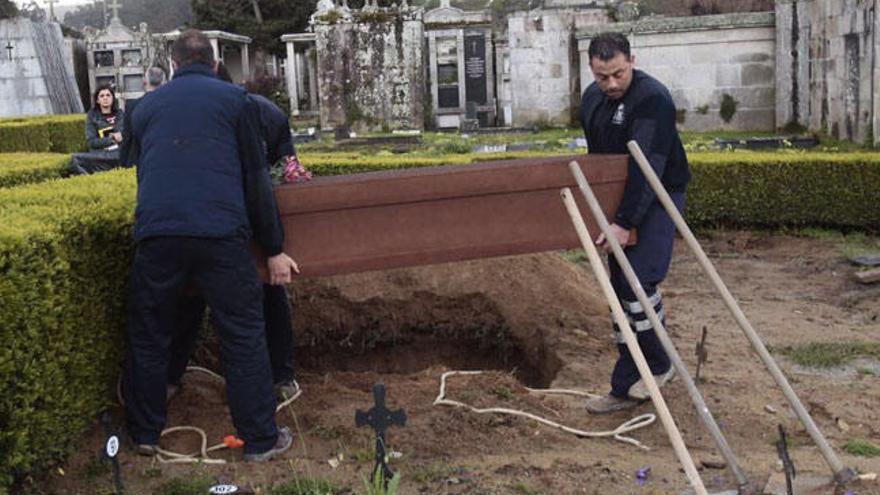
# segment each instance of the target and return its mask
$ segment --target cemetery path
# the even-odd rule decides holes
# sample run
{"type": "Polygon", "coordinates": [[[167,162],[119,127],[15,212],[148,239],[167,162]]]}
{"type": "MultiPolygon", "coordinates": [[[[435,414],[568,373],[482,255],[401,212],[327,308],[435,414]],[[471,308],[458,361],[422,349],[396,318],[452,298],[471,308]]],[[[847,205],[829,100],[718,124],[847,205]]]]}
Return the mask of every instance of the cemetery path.
{"type": "MultiPolygon", "coordinates": [[[[614,357],[606,306],[586,268],[555,253],[297,281],[292,287],[303,396],[277,418],[298,432],[297,445],[282,460],[262,465],[242,464],[240,454],[222,450],[217,456],[233,461],[223,466],[168,465],[123,452],[121,462],[128,493],[173,493],[160,488],[176,476],[196,481],[202,475],[265,494],[270,486],[302,479],[329,479],[346,493],[361,493],[374,461],[372,433],[354,426],[354,411],[372,406],[371,386],[381,380],[387,387],[387,406],[407,410],[408,424],[388,430],[390,449],[401,454],[390,465],[404,476],[400,494],[673,494],[686,489],[688,485],[659,422],[631,434],[652,449],[648,451],[608,439],[580,439],[521,418],[479,414],[433,404],[442,372],[452,369],[487,369],[486,375],[450,378],[448,397],[481,407],[494,405],[523,409],[585,430],[610,430],[633,416],[654,411],[651,405],[605,417],[590,417],[583,412],[582,399],[531,394],[524,387],[565,387],[604,393],[614,357]],[[637,483],[636,471],[651,467],[643,487],[637,483]]],[[[880,471],[880,458],[852,456],[841,448],[849,441],[862,438],[880,446],[880,290],[855,284],[851,267],[831,241],[748,232],[716,232],[702,235],[707,252],[820,427],[846,464],[860,471],[880,471]],[[779,352],[780,348],[818,343],[863,343],[877,354],[825,370],[804,368],[779,352]]],[[[829,473],[818,453],[683,243],[679,243],[664,291],[671,334],[690,370],[695,369],[695,345],[706,326],[708,362],[702,367],[700,389],[744,468],[759,487],[778,469],[775,445],[777,424],[782,424],[790,436],[792,457],[799,473],[829,473]]],[[[171,402],[169,425],[196,425],[206,429],[212,444],[233,431],[220,384],[206,375],[188,373],[182,394],[171,402]]],[[[709,490],[733,487],[733,476],[715,466],[720,459],[678,380],[662,390],[709,490]]],[[[112,493],[109,471],[94,459],[103,440],[99,424],[64,467],[65,476],[53,471],[38,483],[43,493],[112,493]]],[[[162,445],[181,451],[192,450],[198,441],[185,435],[165,438],[162,445]]],[[[197,356],[201,364],[217,367],[210,337],[197,356]]],[[[857,494],[880,494],[880,481],[851,488],[857,494]]]]}

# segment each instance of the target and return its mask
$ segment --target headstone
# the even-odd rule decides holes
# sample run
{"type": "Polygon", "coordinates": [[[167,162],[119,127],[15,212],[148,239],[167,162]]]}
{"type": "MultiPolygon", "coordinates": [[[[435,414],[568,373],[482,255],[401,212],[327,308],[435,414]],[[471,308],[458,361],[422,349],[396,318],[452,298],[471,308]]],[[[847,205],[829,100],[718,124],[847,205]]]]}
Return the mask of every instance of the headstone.
{"type": "Polygon", "coordinates": [[[508,150],[508,146],[505,144],[501,144],[497,145],[478,145],[472,150],[476,153],[496,153],[505,152],[508,150]]]}
{"type": "Polygon", "coordinates": [[[467,102],[473,102],[479,105],[487,105],[487,93],[486,50],[485,35],[479,34],[465,36],[464,47],[465,79],[465,90],[467,102]]]}

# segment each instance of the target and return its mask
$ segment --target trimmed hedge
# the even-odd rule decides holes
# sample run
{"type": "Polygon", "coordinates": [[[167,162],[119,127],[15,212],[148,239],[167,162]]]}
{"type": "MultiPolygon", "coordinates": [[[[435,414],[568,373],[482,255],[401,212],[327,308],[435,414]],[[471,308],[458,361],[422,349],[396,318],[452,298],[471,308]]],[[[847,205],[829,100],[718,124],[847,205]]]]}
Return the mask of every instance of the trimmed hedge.
{"type": "Polygon", "coordinates": [[[58,115],[16,118],[0,120],[0,152],[43,152],[72,153],[86,150],[85,127],[85,114],[72,114],[70,115],[58,115]]]}
{"type": "Polygon", "coordinates": [[[126,280],[132,257],[131,229],[136,188],[133,170],[121,170],[0,190],[0,343],[0,451],[0,493],[15,480],[63,460],[110,401],[121,358],[126,280]]]}
{"type": "Polygon", "coordinates": [[[43,153],[6,153],[0,155],[0,188],[8,187],[60,178],[66,174],[70,159],[70,155],[43,153]]]}
{"type": "Polygon", "coordinates": [[[686,217],[690,223],[697,225],[717,225],[763,227],[798,226],[852,227],[873,230],[880,228],[880,154],[865,152],[859,153],[747,152],[719,153],[693,153],[689,157],[694,177],[689,189],[686,217]]]}

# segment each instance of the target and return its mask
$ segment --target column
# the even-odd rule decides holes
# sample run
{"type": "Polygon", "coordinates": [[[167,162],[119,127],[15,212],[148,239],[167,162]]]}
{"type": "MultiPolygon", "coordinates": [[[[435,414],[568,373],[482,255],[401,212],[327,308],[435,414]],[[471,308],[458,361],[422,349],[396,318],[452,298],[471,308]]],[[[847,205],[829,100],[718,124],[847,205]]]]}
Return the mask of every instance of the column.
{"type": "Polygon", "coordinates": [[[250,74],[249,51],[249,45],[243,42],[242,47],[242,55],[241,59],[242,67],[242,73],[244,81],[250,80],[250,74]]]}
{"type": "Polygon", "coordinates": [[[216,38],[210,38],[209,41],[212,47],[213,53],[214,51],[214,56],[215,60],[221,60],[221,56],[218,41],[216,38]]]}
{"type": "Polygon", "coordinates": [[[286,44],[287,53],[286,62],[286,78],[288,94],[290,99],[290,107],[291,115],[296,116],[300,114],[299,103],[299,94],[297,82],[297,69],[295,47],[293,41],[288,41],[286,44]]]}
{"type": "Polygon", "coordinates": [[[312,47],[307,52],[308,79],[310,100],[310,109],[314,112],[320,112],[319,95],[319,90],[317,82],[316,62],[317,58],[315,52],[316,48],[312,47]]]}
{"type": "Polygon", "coordinates": [[[439,97],[438,92],[439,88],[438,79],[437,60],[436,37],[436,33],[432,32],[428,34],[429,66],[430,88],[432,102],[432,108],[435,115],[435,120],[434,125],[438,125],[436,117],[439,109],[439,97]]]}

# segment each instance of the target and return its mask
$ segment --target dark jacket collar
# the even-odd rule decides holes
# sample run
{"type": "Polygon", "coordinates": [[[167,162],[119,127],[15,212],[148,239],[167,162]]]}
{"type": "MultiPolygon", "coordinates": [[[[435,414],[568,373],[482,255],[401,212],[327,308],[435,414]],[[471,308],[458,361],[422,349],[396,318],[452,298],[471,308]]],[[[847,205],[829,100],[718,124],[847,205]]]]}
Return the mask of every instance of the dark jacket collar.
{"type": "Polygon", "coordinates": [[[190,64],[180,68],[174,73],[174,78],[182,77],[190,75],[202,75],[212,77],[216,77],[212,67],[208,65],[196,63],[197,64],[190,64]]]}

